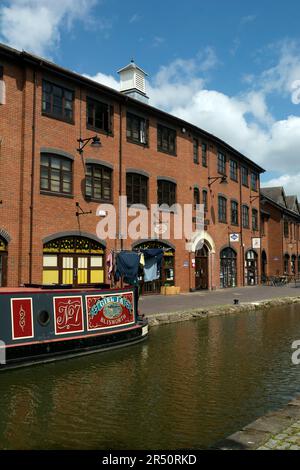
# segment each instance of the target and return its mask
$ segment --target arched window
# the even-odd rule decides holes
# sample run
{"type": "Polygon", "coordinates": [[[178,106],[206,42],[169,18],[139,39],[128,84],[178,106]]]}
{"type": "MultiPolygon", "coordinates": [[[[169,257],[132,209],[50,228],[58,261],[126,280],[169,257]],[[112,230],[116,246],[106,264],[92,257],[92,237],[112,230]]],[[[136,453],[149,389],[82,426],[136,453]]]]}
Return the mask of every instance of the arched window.
{"type": "Polygon", "coordinates": [[[101,201],[105,201],[109,202],[112,201],[112,171],[110,168],[97,164],[86,164],[86,197],[97,200],[101,201]]]}
{"type": "Polygon", "coordinates": [[[258,257],[257,253],[253,250],[249,250],[246,254],[245,259],[245,284],[250,286],[253,285],[257,285],[258,283],[258,257]]]}
{"type": "Polygon", "coordinates": [[[199,189],[195,187],[194,190],[194,209],[196,209],[197,205],[201,204],[200,203],[200,193],[199,189]]]}
{"type": "Polygon", "coordinates": [[[220,287],[223,288],[236,287],[237,283],[237,253],[231,248],[229,247],[222,250],[220,254],[220,287]]]}
{"type": "Polygon", "coordinates": [[[127,202],[129,205],[138,204],[142,204],[146,206],[148,205],[148,177],[138,173],[126,173],[126,186],[127,202]]]}
{"type": "Polygon", "coordinates": [[[40,178],[40,187],[41,191],[52,193],[56,193],[68,195],[72,194],[73,179],[72,174],[72,160],[63,156],[57,154],[45,153],[41,153],[40,178]]]}
{"type": "Polygon", "coordinates": [[[166,204],[167,205],[171,207],[172,205],[176,203],[176,183],[171,181],[160,179],[162,180],[158,180],[157,185],[157,197],[158,205],[166,204]]]}

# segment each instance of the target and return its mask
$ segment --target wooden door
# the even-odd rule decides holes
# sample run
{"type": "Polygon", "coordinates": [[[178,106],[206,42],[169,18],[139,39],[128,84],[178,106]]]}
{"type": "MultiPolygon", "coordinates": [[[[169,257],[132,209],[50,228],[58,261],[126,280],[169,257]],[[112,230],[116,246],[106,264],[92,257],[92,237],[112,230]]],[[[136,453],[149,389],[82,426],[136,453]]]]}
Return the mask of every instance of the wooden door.
{"type": "Polygon", "coordinates": [[[195,259],[195,284],[196,290],[203,290],[208,289],[208,257],[206,256],[197,256],[195,259]]]}

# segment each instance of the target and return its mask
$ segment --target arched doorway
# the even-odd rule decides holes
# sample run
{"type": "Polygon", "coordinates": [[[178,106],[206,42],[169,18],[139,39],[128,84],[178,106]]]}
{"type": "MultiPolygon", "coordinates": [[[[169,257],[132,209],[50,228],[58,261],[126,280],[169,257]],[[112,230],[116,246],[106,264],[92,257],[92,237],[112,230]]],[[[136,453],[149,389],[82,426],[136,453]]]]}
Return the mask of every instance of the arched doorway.
{"type": "Polygon", "coordinates": [[[222,250],[220,254],[220,287],[223,288],[236,287],[237,283],[237,253],[231,248],[229,247],[222,250]]]}
{"type": "Polygon", "coordinates": [[[197,250],[195,254],[195,289],[198,290],[207,290],[209,281],[208,280],[208,265],[209,251],[206,245],[203,245],[202,249],[197,250]]]}
{"type": "Polygon", "coordinates": [[[44,244],[43,251],[43,284],[56,284],[78,286],[94,284],[100,284],[104,282],[104,262],[105,248],[101,243],[89,238],[78,236],[66,236],[49,241],[44,244]]]}
{"type": "Polygon", "coordinates": [[[5,239],[1,237],[0,238],[0,287],[3,287],[7,285],[7,243],[5,239]]]}
{"type": "Polygon", "coordinates": [[[285,275],[289,275],[290,273],[290,256],[287,254],[285,254],[284,259],[284,273],[285,275]]]}
{"type": "Polygon", "coordinates": [[[245,259],[245,285],[250,286],[257,285],[258,283],[258,257],[257,253],[253,250],[249,250],[246,254],[245,259]]]}
{"type": "Polygon", "coordinates": [[[158,249],[163,249],[164,253],[161,270],[160,278],[156,280],[149,282],[143,282],[143,277],[142,272],[139,279],[141,287],[141,294],[160,294],[162,286],[175,286],[175,249],[166,243],[159,240],[150,240],[148,241],[144,241],[135,245],[133,248],[134,251],[138,251],[142,249],[149,249],[153,248],[158,249]]]}
{"type": "Polygon", "coordinates": [[[263,250],[261,256],[261,265],[262,281],[264,282],[266,280],[267,276],[267,256],[265,250],[263,250]]]}

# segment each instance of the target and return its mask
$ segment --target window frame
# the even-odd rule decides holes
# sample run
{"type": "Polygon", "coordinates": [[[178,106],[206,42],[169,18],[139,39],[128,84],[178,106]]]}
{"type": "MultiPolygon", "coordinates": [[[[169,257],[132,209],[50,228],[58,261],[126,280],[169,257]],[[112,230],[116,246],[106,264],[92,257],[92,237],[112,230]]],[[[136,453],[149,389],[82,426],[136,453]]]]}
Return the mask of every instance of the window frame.
{"type": "MultiPolygon", "coordinates": [[[[104,101],[99,101],[101,100],[88,96],[86,98],[86,125],[87,129],[95,130],[103,133],[107,135],[113,135],[113,116],[114,110],[112,105],[104,101]],[[100,127],[96,126],[96,106],[106,107],[107,117],[107,131],[104,126],[100,127]],[[93,105],[93,124],[89,123],[89,106],[93,105]]],[[[105,122],[105,118],[102,116],[103,122],[105,122]]]]}
{"type": "Polygon", "coordinates": [[[59,195],[68,197],[73,196],[73,161],[66,157],[55,154],[47,153],[41,153],[40,158],[40,192],[55,195],[59,195]],[[51,165],[51,160],[55,158],[55,159],[59,160],[60,164],[59,171],[59,191],[51,190],[51,181],[54,179],[50,177],[53,174],[51,170],[58,170],[51,165]],[[62,167],[64,162],[68,162],[70,165],[70,170],[64,170],[62,167]],[[64,191],[63,186],[64,182],[70,184],[70,191],[64,191]],[[47,168],[48,172],[47,177],[42,176],[42,167],[47,168]],[[48,183],[47,188],[42,187],[42,180],[46,180],[48,183]],[[70,174],[70,181],[65,181],[63,175],[70,174]],[[48,162],[48,165],[42,165],[43,158],[47,158],[48,162]]]}
{"type": "Polygon", "coordinates": [[[241,168],[241,182],[243,186],[248,187],[249,187],[249,171],[247,167],[242,165],[241,168]]]}
{"type": "Polygon", "coordinates": [[[141,145],[145,147],[149,147],[149,120],[132,112],[128,111],[126,114],[126,138],[128,142],[141,145]],[[139,136],[138,140],[132,136],[134,130],[132,125],[130,129],[128,125],[131,120],[131,123],[133,119],[134,120],[138,121],[139,125],[138,128],[139,136]],[[141,126],[140,127],[141,122],[144,122],[144,127],[145,141],[144,143],[141,139],[141,131],[142,133],[141,126]],[[131,136],[127,135],[129,131],[131,131],[131,136]]]}
{"type": "Polygon", "coordinates": [[[177,134],[176,130],[173,129],[161,124],[157,124],[157,150],[158,152],[162,152],[173,156],[176,156],[177,148],[177,134]],[[167,133],[167,139],[168,143],[167,148],[164,148],[163,143],[163,132],[167,133]],[[171,138],[172,134],[174,138],[174,150],[170,150],[170,144],[171,138]]]}
{"type": "Polygon", "coordinates": [[[235,200],[231,200],[230,208],[231,216],[231,225],[238,226],[239,224],[239,203],[235,200]],[[235,205],[235,208],[232,207],[235,205]],[[235,218],[234,216],[235,214],[235,218]]]}
{"type": "Polygon", "coordinates": [[[127,172],[126,175],[126,188],[127,204],[128,206],[137,205],[143,205],[148,208],[148,203],[149,197],[148,193],[149,189],[149,178],[141,173],[127,172]],[[134,191],[137,189],[137,185],[138,187],[139,197],[139,201],[135,201],[134,191]],[[145,196],[143,201],[143,191],[145,196]],[[127,190],[130,186],[130,191],[127,190]],[[139,181],[137,184],[137,179],[139,181]],[[127,194],[130,192],[132,194],[127,194]]]}
{"type": "Polygon", "coordinates": [[[252,230],[254,231],[258,231],[258,210],[256,208],[252,208],[252,230]]]}
{"type": "Polygon", "coordinates": [[[249,211],[249,207],[247,205],[243,204],[242,207],[242,226],[244,229],[248,229],[250,228],[249,211]]]}
{"type": "Polygon", "coordinates": [[[234,159],[230,159],[230,179],[233,181],[238,182],[238,162],[235,160],[234,159]]]}
{"type": "Polygon", "coordinates": [[[218,222],[221,223],[227,223],[227,198],[221,195],[219,195],[218,198],[218,222]]]}
{"type": "Polygon", "coordinates": [[[109,203],[113,203],[113,170],[110,168],[100,164],[94,163],[86,163],[85,187],[85,198],[89,200],[100,201],[109,203]],[[104,174],[107,173],[109,177],[109,184],[110,196],[108,199],[104,196],[106,184],[104,174]],[[101,186],[101,196],[99,197],[95,196],[95,187],[97,182],[99,182],[101,186]],[[92,195],[87,194],[87,182],[89,178],[91,182],[90,186],[92,195]],[[96,169],[100,170],[101,176],[99,177],[94,174],[96,169]],[[91,171],[91,175],[87,175],[87,171],[90,167],[91,171]]]}
{"type": "Polygon", "coordinates": [[[251,172],[250,181],[251,186],[251,190],[257,192],[258,190],[258,174],[254,172],[251,172]]]}
{"type": "Polygon", "coordinates": [[[219,149],[217,157],[217,169],[218,173],[224,176],[226,176],[227,166],[226,164],[227,162],[226,154],[222,152],[219,149]]]}
{"type": "Polygon", "coordinates": [[[157,182],[157,202],[159,206],[163,205],[167,205],[171,208],[175,203],[176,205],[177,195],[177,184],[174,182],[167,180],[163,179],[159,179],[157,182]],[[165,193],[167,196],[166,200],[164,200],[165,193]]]}
{"type": "Polygon", "coordinates": [[[75,108],[75,91],[64,86],[48,80],[43,78],[42,83],[42,115],[48,117],[49,117],[69,123],[74,124],[75,108]],[[53,111],[54,105],[54,98],[55,96],[53,92],[54,87],[61,89],[62,93],[62,113],[57,113],[53,111]],[[71,117],[67,117],[66,112],[66,102],[71,102],[71,117]],[[46,94],[50,95],[50,111],[47,111],[45,103],[47,104],[46,94]],[[72,97],[72,100],[66,99],[65,93],[70,93],[72,97]],[[47,92],[46,86],[51,86],[51,92],[47,92]]]}

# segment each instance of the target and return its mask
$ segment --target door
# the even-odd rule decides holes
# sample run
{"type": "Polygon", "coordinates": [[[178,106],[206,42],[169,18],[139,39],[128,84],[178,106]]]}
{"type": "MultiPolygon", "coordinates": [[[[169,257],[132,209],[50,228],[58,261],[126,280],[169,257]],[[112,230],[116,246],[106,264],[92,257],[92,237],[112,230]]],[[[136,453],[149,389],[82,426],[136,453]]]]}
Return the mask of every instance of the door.
{"type": "Polygon", "coordinates": [[[1,255],[0,253],[0,287],[2,287],[6,286],[6,269],[7,257],[6,253],[2,253],[1,255]]]}
{"type": "Polygon", "coordinates": [[[61,284],[70,284],[74,286],[78,286],[93,283],[100,283],[104,282],[103,260],[103,256],[95,255],[91,256],[87,255],[67,255],[63,254],[61,258],[61,284]]]}
{"type": "Polygon", "coordinates": [[[204,290],[208,289],[208,251],[206,247],[204,247],[196,253],[195,260],[195,286],[196,290],[204,290]]]}

